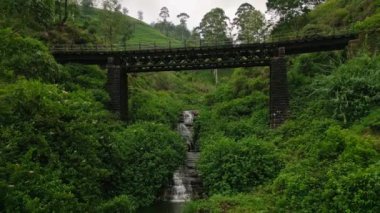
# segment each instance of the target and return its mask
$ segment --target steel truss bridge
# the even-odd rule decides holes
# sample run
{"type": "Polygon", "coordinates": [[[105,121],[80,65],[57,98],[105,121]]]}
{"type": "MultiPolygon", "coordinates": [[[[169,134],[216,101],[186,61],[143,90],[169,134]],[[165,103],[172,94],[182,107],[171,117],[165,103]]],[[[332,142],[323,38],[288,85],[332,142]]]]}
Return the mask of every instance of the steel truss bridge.
{"type": "Polygon", "coordinates": [[[246,44],[230,44],[190,46],[174,47],[171,45],[164,47],[159,47],[155,45],[145,49],[141,46],[129,49],[124,46],[103,47],[95,46],[56,46],[51,48],[51,52],[59,63],[97,64],[108,69],[108,78],[107,89],[110,95],[111,99],[109,106],[110,109],[119,113],[122,119],[128,119],[128,90],[127,73],[137,73],[167,71],[204,70],[204,69],[227,68],[266,66],[271,67],[270,76],[270,121],[271,127],[277,127],[285,121],[289,114],[289,95],[287,83],[287,73],[286,69],[287,65],[286,56],[289,55],[327,51],[344,50],[352,40],[357,39],[358,35],[353,33],[344,33],[346,34],[319,36],[319,35],[300,38],[290,38],[286,40],[246,44]]]}

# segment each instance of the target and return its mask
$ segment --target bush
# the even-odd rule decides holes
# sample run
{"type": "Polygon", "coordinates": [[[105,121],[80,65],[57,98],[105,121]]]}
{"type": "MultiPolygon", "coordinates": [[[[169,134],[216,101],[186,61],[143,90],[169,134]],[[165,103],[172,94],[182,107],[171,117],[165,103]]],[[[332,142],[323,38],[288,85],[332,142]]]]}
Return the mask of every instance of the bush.
{"type": "Polygon", "coordinates": [[[268,202],[268,198],[258,197],[254,196],[250,194],[240,194],[232,196],[215,195],[211,197],[206,201],[205,200],[193,201],[187,204],[184,211],[186,213],[209,212],[215,213],[234,212],[273,212],[273,210],[268,202]]]}
{"type": "Polygon", "coordinates": [[[247,96],[243,98],[235,99],[217,104],[215,107],[215,111],[218,116],[223,117],[230,119],[236,120],[239,119],[243,117],[249,116],[256,110],[263,109],[266,105],[267,107],[268,98],[267,96],[260,92],[256,92],[251,95],[252,96],[247,96]]]}
{"type": "Polygon", "coordinates": [[[327,53],[320,53],[304,54],[297,57],[292,61],[293,64],[291,70],[288,72],[296,72],[306,77],[314,77],[321,74],[328,75],[332,73],[336,68],[342,64],[345,60],[341,53],[333,52],[327,53]]]}
{"type": "Polygon", "coordinates": [[[302,29],[301,34],[304,37],[311,38],[320,36],[325,35],[327,35],[332,31],[330,26],[324,25],[320,25],[312,24],[308,24],[302,29]]]}
{"type": "Polygon", "coordinates": [[[253,187],[260,185],[276,176],[281,167],[281,163],[276,155],[275,148],[270,143],[259,140],[255,138],[247,138],[237,142],[224,137],[219,137],[217,140],[203,143],[199,167],[206,190],[210,194],[214,194],[219,193],[226,194],[251,191],[253,187]]]}
{"type": "MultiPolygon", "coordinates": [[[[377,110],[374,110],[366,117],[362,119],[355,124],[352,129],[361,134],[371,134],[375,136],[380,134],[380,109],[375,109],[377,110]]],[[[379,144],[380,146],[380,142],[379,140],[379,144]]]]}
{"type": "Polygon", "coordinates": [[[355,26],[356,29],[362,31],[369,31],[377,29],[380,27],[380,10],[377,10],[379,11],[375,14],[366,18],[365,20],[357,22],[355,26]]]}
{"type": "MultiPolygon", "coordinates": [[[[380,159],[380,155],[374,150],[372,145],[366,140],[336,126],[332,126],[326,130],[323,134],[307,134],[308,136],[299,136],[299,139],[305,138],[303,146],[301,140],[299,145],[293,148],[293,153],[304,151],[309,154],[299,157],[302,159],[293,159],[275,180],[273,186],[274,197],[277,197],[277,207],[282,211],[297,211],[316,212],[323,211],[342,212],[356,209],[356,212],[377,212],[373,211],[379,208],[376,199],[378,185],[375,180],[378,178],[371,168],[376,167],[376,162],[380,159]],[[372,173],[361,176],[364,171],[372,171],[372,173]],[[366,197],[362,193],[362,188],[366,188],[366,197]],[[360,180],[357,176],[365,177],[365,179],[360,180]],[[364,187],[362,180],[366,184],[371,184],[364,187]],[[353,197],[351,192],[358,195],[353,197]],[[362,206],[362,210],[356,206],[362,206]]],[[[309,130],[313,132],[316,130],[309,130]]]]}
{"type": "Polygon", "coordinates": [[[107,124],[113,123],[108,113],[104,110],[102,104],[94,101],[91,94],[81,91],[70,93],[63,91],[54,85],[47,85],[37,81],[27,81],[23,80],[7,86],[0,90],[0,102],[2,103],[0,113],[0,140],[2,144],[0,151],[2,156],[0,165],[2,185],[7,187],[1,189],[5,191],[2,201],[5,209],[12,209],[17,205],[21,212],[29,207],[49,211],[58,208],[69,211],[76,209],[88,210],[93,209],[93,204],[103,197],[101,183],[110,174],[106,166],[117,162],[103,162],[105,153],[112,151],[112,147],[108,146],[114,138],[109,138],[107,124]]]}
{"type": "Polygon", "coordinates": [[[178,122],[179,117],[178,115],[181,110],[182,102],[174,97],[170,93],[164,92],[160,92],[149,90],[135,90],[130,100],[131,106],[130,113],[132,121],[149,121],[163,123],[172,126],[178,122]]]}
{"type": "MultiPolygon", "coordinates": [[[[343,211],[362,212],[380,212],[380,205],[378,199],[380,196],[380,164],[378,163],[372,165],[365,169],[360,169],[355,172],[350,173],[346,175],[338,175],[328,181],[324,194],[326,197],[326,210],[336,209],[338,213],[343,211]]],[[[334,170],[329,172],[336,173],[334,170]]]]}
{"type": "Polygon", "coordinates": [[[120,195],[122,196],[118,196],[109,201],[105,203],[100,207],[100,211],[106,213],[130,213],[135,212],[136,208],[134,203],[130,200],[128,196],[124,195],[120,195]]]}
{"type": "Polygon", "coordinates": [[[0,141],[2,141],[0,163],[0,191],[4,192],[0,197],[1,209],[18,209],[22,211],[30,209],[39,209],[50,211],[58,207],[68,211],[78,210],[92,211],[96,208],[96,204],[105,200],[111,200],[103,207],[113,210],[125,205],[131,205],[122,197],[116,196],[127,195],[138,206],[149,205],[156,197],[160,188],[169,181],[172,173],[183,161],[185,154],[185,144],[177,133],[160,124],[146,123],[135,124],[124,130],[120,124],[112,119],[109,113],[103,109],[102,104],[95,101],[91,93],[80,90],[73,92],[64,92],[54,85],[47,85],[37,81],[27,81],[23,80],[7,86],[0,91],[1,108],[0,113],[0,141]]]}
{"type": "Polygon", "coordinates": [[[346,124],[350,124],[354,121],[359,119],[367,115],[373,107],[380,105],[380,98],[379,94],[380,88],[380,57],[372,58],[365,56],[350,61],[346,64],[339,67],[337,71],[333,73],[333,75],[322,79],[319,83],[319,85],[324,88],[319,90],[319,94],[323,95],[325,99],[329,100],[327,103],[327,111],[333,112],[334,117],[346,124]]]}
{"type": "Polygon", "coordinates": [[[88,66],[77,64],[67,64],[64,68],[68,74],[66,78],[62,83],[64,88],[69,91],[73,91],[77,90],[84,89],[91,92],[94,96],[96,101],[101,102],[105,104],[109,101],[108,93],[104,90],[106,85],[107,78],[106,71],[101,70],[98,66],[88,66]]]}
{"type": "Polygon", "coordinates": [[[58,65],[50,54],[49,50],[40,42],[36,40],[29,38],[24,38],[17,34],[9,30],[0,30],[0,49],[2,50],[0,53],[0,67],[5,67],[5,70],[12,70],[17,75],[24,76],[29,79],[39,79],[51,83],[55,83],[60,81],[64,79],[67,75],[58,65]]]}
{"type": "MultiPolygon", "coordinates": [[[[108,181],[118,190],[120,194],[126,194],[132,197],[138,206],[145,206],[151,204],[155,199],[158,194],[161,187],[168,183],[172,174],[184,160],[186,150],[185,143],[176,132],[172,131],[162,124],[146,123],[138,123],[128,127],[128,128],[120,137],[129,139],[126,142],[114,144],[119,147],[122,167],[121,179],[115,183],[112,178],[108,181]]],[[[114,178],[119,178],[117,174],[114,178]]]]}

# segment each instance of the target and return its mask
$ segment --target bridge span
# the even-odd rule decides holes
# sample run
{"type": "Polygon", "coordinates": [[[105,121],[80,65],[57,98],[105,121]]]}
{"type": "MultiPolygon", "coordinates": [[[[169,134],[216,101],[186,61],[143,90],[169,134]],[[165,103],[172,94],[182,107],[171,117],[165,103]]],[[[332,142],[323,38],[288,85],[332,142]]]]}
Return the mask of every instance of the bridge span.
{"type": "Polygon", "coordinates": [[[269,105],[270,119],[270,127],[275,128],[282,124],[289,115],[289,94],[287,82],[287,63],[286,56],[291,55],[327,51],[344,50],[350,42],[359,36],[356,34],[343,34],[341,35],[316,36],[273,42],[269,42],[235,45],[237,44],[229,44],[213,46],[185,47],[173,48],[131,49],[98,49],[97,47],[87,48],[75,46],[67,46],[51,49],[53,55],[59,63],[97,64],[108,69],[108,76],[107,89],[111,99],[109,106],[110,110],[117,112],[123,120],[128,119],[128,90],[127,73],[134,73],[173,71],[198,70],[221,68],[232,68],[245,67],[270,66],[270,101],[269,105]]]}

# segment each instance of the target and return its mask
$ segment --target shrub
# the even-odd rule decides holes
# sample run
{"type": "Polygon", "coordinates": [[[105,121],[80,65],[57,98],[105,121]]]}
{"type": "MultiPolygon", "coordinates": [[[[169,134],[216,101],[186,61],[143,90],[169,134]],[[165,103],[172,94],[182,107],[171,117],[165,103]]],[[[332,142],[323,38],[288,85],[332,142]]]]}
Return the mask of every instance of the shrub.
{"type": "Polygon", "coordinates": [[[363,30],[370,31],[376,29],[378,29],[380,26],[380,10],[375,14],[366,18],[365,20],[357,22],[355,26],[356,29],[358,30],[365,31],[363,30]]]}
{"type": "Polygon", "coordinates": [[[182,102],[174,97],[170,93],[164,92],[158,92],[150,90],[135,90],[132,96],[130,101],[131,105],[130,113],[132,121],[152,121],[166,124],[172,126],[178,122],[178,114],[181,110],[182,102]]]}
{"type": "MultiPolygon", "coordinates": [[[[128,142],[122,142],[114,144],[119,147],[122,166],[121,180],[115,183],[110,179],[110,184],[115,184],[114,187],[122,194],[126,194],[133,197],[138,206],[143,206],[151,204],[158,194],[160,189],[168,182],[172,174],[184,160],[185,154],[185,143],[176,132],[172,131],[162,124],[146,123],[138,123],[132,125],[122,134],[118,137],[127,138],[128,142]]],[[[113,177],[118,179],[118,176],[113,177]]]]}
{"type": "Polygon", "coordinates": [[[192,201],[185,206],[184,213],[208,212],[216,213],[233,212],[273,212],[272,208],[267,200],[269,198],[262,197],[258,197],[251,194],[240,194],[231,196],[216,195],[212,196],[207,200],[192,201]]]}
{"type": "Polygon", "coordinates": [[[67,64],[64,68],[68,74],[66,78],[62,83],[64,88],[69,91],[73,91],[77,90],[84,89],[91,92],[94,96],[96,100],[105,104],[109,101],[108,93],[105,90],[106,83],[107,79],[106,72],[102,70],[97,66],[88,66],[76,64],[67,64]]]}
{"type": "Polygon", "coordinates": [[[357,132],[361,134],[372,134],[375,136],[380,134],[380,109],[375,109],[377,110],[374,110],[366,117],[357,122],[353,127],[353,129],[357,132]]]}
{"type": "MultiPolygon", "coordinates": [[[[346,211],[359,212],[380,212],[380,205],[378,199],[380,196],[380,164],[378,163],[372,165],[365,169],[358,169],[357,171],[344,175],[339,174],[333,178],[329,180],[323,193],[326,197],[326,210],[329,209],[330,210],[334,209],[338,212],[346,211]]],[[[335,173],[335,171],[329,171],[335,173]]]]}
{"type": "Polygon", "coordinates": [[[16,75],[24,76],[29,79],[39,79],[51,83],[55,83],[64,79],[67,75],[58,65],[50,54],[49,50],[40,42],[36,40],[29,38],[24,38],[17,34],[9,30],[0,30],[0,49],[2,50],[0,53],[0,67],[3,67],[7,70],[13,70],[16,75]]]}
{"type": "Polygon", "coordinates": [[[380,105],[380,98],[379,94],[380,88],[380,72],[378,72],[380,68],[380,58],[372,58],[364,56],[359,58],[355,59],[340,67],[338,69],[332,76],[323,79],[324,82],[317,82],[322,84],[323,89],[319,90],[324,96],[328,100],[327,105],[327,110],[334,113],[333,116],[347,124],[366,116],[373,107],[380,105]]]}
{"type": "Polygon", "coordinates": [[[329,34],[332,31],[330,27],[326,25],[308,24],[303,28],[301,32],[303,34],[301,35],[308,38],[313,37],[317,37],[323,35],[329,34]]]}
{"type": "Polygon", "coordinates": [[[267,107],[268,98],[267,96],[260,92],[256,92],[251,95],[252,96],[247,96],[243,98],[235,99],[217,104],[215,107],[216,114],[221,117],[223,117],[235,120],[244,117],[249,116],[256,110],[263,109],[266,105],[267,107]]]}
{"type": "Polygon", "coordinates": [[[320,53],[304,54],[297,57],[292,61],[293,64],[290,72],[296,72],[308,77],[314,77],[321,74],[327,75],[330,74],[339,66],[344,62],[344,58],[342,57],[341,53],[333,52],[327,53],[320,53]]]}
{"type": "Polygon", "coordinates": [[[130,200],[128,196],[124,195],[120,195],[122,196],[118,196],[107,202],[103,204],[102,205],[100,208],[100,212],[109,213],[130,213],[135,212],[136,208],[134,203],[130,200]]]}
{"type": "MultiPolygon", "coordinates": [[[[297,211],[316,212],[323,211],[342,212],[355,209],[360,212],[376,212],[379,207],[376,203],[376,198],[378,185],[376,182],[377,177],[373,167],[377,167],[375,163],[380,159],[380,155],[375,151],[370,143],[364,139],[336,126],[332,126],[326,130],[323,134],[316,134],[306,137],[299,136],[300,139],[304,138],[303,143],[307,144],[308,150],[304,150],[308,155],[303,156],[298,160],[291,161],[275,180],[273,186],[273,190],[274,194],[277,198],[277,207],[282,211],[297,211]],[[363,173],[363,171],[372,171],[364,176],[358,175],[363,173]],[[362,188],[366,188],[366,197],[362,193],[362,188]],[[357,196],[353,196],[349,193],[357,194],[357,196]],[[360,180],[357,176],[365,178],[360,180]],[[364,209],[362,210],[356,206],[360,206],[364,209]],[[364,187],[363,182],[368,185],[364,187]]],[[[293,153],[303,149],[302,142],[299,145],[293,148],[293,153]]]]}
{"type": "Polygon", "coordinates": [[[206,189],[210,194],[222,193],[223,194],[235,193],[249,191],[254,187],[259,185],[275,177],[281,167],[281,164],[275,152],[275,148],[270,143],[259,140],[255,138],[247,138],[237,142],[227,138],[223,137],[213,141],[202,144],[202,152],[199,164],[199,169],[202,175],[203,182],[206,189]]]}
{"type": "Polygon", "coordinates": [[[114,121],[108,112],[104,110],[102,104],[95,101],[91,94],[80,90],[73,92],[66,92],[53,85],[47,85],[37,81],[29,81],[23,80],[7,86],[0,91],[1,108],[0,113],[0,140],[3,144],[0,148],[0,175],[1,179],[0,188],[1,193],[0,197],[1,209],[18,209],[22,211],[30,209],[39,209],[50,211],[58,207],[68,211],[78,210],[92,211],[96,208],[96,204],[105,200],[111,200],[105,204],[104,208],[114,210],[126,205],[136,206],[149,205],[155,198],[159,190],[169,179],[172,173],[181,163],[185,155],[185,144],[177,133],[162,125],[150,123],[141,123],[133,125],[124,130],[120,123],[114,121]],[[127,195],[134,203],[128,203],[126,197],[119,195],[127,195]]]}
{"type": "Polygon", "coordinates": [[[23,80],[7,86],[0,90],[0,100],[2,104],[0,112],[0,140],[2,144],[0,151],[2,156],[0,163],[2,185],[7,186],[1,190],[6,190],[2,202],[5,209],[13,209],[16,205],[22,211],[29,207],[49,211],[58,208],[69,211],[76,209],[88,210],[93,209],[93,204],[103,197],[101,183],[108,175],[107,164],[112,164],[117,162],[103,162],[104,155],[113,149],[109,145],[114,138],[108,138],[107,123],[111,122],[109,115],[102,107],[100,103],[94,101],[91,94],[81,91],[70,93],[63,91],[54,85],[47,85],[37,81],[27,81],[23,80]]]}

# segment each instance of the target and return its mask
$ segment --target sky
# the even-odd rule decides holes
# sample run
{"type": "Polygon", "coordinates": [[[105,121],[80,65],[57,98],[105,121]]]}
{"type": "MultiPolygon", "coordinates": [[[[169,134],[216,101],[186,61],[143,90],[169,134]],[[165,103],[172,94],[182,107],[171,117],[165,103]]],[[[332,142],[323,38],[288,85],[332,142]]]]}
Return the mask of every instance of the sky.
{"type": "Polygon", "coordinates": [[[251,4],[257,9],[265,13],[266,9],[266,0],[121,0],[122,6],[128,8],[130,16],[137,18],[137,14],[139,10],[143,11],[144,17],[143,21],[149,24],[158,21],[160,9],[165,6],[169,9],[170,15],[169,20],[176,24],[180,23],[176,16],[182,12],[186,12],[190,15],[190,19],[188,21],[188,27],[190,30],[199,25],[204,15],[212,9],[218,7],[222,8],[226,12],[227,16],[233,19],[237,9],[241,4],[246,2],[251,4]]]}

